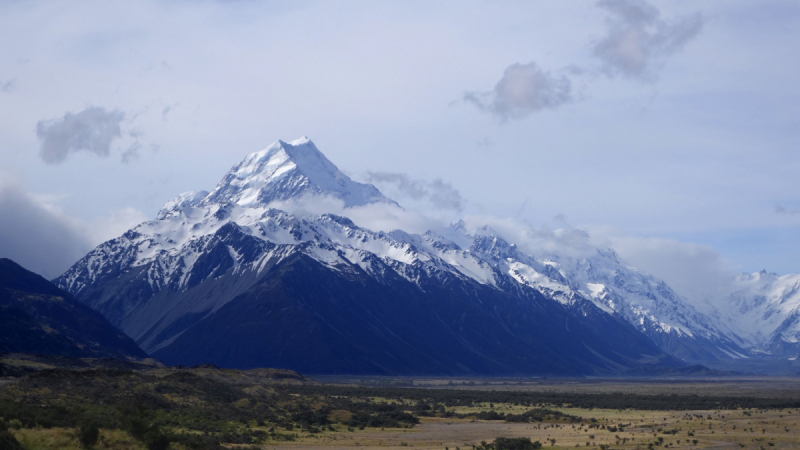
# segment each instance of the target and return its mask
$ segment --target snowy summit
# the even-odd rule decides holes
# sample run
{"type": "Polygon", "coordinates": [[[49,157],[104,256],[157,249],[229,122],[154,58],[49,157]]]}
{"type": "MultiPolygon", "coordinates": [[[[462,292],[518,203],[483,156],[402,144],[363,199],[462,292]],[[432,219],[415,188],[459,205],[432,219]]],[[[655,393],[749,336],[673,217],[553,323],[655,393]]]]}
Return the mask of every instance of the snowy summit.
{"type": "Polygon", "coordinates": [[[328,195],[342,200],[346,207],[360,206],[378,202],[393,202],[384,196],[372,185],[355,182],[342,172],[318,150],[314,143],[306,137],[287,142],[279,140],[263,150],[250,154],[231,169],[217,186],[200,204],[223,203],[235,203],[241,206],[265,206],[274,201],[283,201],[306,195],[328,195]]]}

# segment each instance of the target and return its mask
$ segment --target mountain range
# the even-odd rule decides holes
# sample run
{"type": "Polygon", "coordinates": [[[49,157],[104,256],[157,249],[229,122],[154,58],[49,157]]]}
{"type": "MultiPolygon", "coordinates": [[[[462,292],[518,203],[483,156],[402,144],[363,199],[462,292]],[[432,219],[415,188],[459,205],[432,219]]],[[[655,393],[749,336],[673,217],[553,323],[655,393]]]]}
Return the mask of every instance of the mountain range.
{"type": "Polygon", "coordinates": [[[800,332],[800,276],[744,275],[734,280],[730,296],[690,303],[663,281],[628,265],[612,249],[592,247],[585,232],[560,229],[583,250],[577,254],[555,250],[534,252],[488,225],[470,226],[462,220],[424,233],[370,229],[353,221],[371,208],[402,209],[372,185],[356,182],[340,171],[307,137],[289,142],[279,141],[237,163],[212,191],[186,192],[167,202],[154,218],[98,246],[53,282],[101,314],[135,340],[149,354],[172,364],[214,364],[235,368],[282,367],[307,373],[396,374],[494,374],[613,375],[648,367],[678,367],[691,362],[730,367],[743,362],[775,357],[785,362],[798,355],[800,332]],[[338,205],[330,211],[301,207],[310,198],[338,205]]]}
{"type": "Polygon", "coordinates": [[[115,328],[100,314],[78,301],[70,294],[58,288],[42,277],[23,268],[9,259],[0,258],[0,353],[30,353],[66,356],[77,358],[104,358],[137,359],[148,357],[130,338],[115,328]]]}

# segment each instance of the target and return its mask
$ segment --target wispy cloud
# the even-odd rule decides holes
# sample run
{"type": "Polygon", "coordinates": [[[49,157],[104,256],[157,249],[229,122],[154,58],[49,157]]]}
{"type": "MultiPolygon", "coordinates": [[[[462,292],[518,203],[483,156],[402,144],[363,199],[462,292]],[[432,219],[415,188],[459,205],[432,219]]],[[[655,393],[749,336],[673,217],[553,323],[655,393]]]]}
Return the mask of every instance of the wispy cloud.
{"type": "Polygon", "coordinates": [[[789,215],[800,214],[800,208],[789,208],[779,204],[775,204],[775,210],[776,214],[785,215],[789,215]]]}
{"type": "Polygon", "coordinates": [[[657,78],[657,70],[666,58],[678,52],[701,32],[704,22],[702,15],[698,13],[669,20],[662,20],[659,9],[641,0],[601,0],[596,4],[608,12],[606,35],[593,46],[593,53],[602,63],[602,70],[610,76],[620,75],[654,82],[657,78]]]}
{"type": "Polygon", "coordinates": [[[330,196],[309,194],[286,201],[273,201],[267,206],[289,212],[297,216],[330,214],[334,214],[347,217],[359,226],[375,231],[385,231],[402,230],[409,233],[423,233],[429,230],[442,230],[442,223],[417,211],[404,209],[397,204],[381,202],[374,203],[361,206],[347,207],[341,199],[330,196]]]}
{"type": "Polygon", "coordinates": [[[127,162],[136,155],[139,145],[140,132],[125,132],[122,125],[126,119],[126,114],[118,109],[111,110],[101,107],[91,106],[77,113],[66,112],[61,118],[38,121],[36,128],[36,134],[40,141],[40,156],[45,163],[52,164],[59,164],[64,162],[70,154],[85,151],[103,157],[109,157],[114,143],[124,138],[131,138],[132,142],[122,153],[122,161],[127,162]]]}
{"type": "Polygon", "coordinates": [[[482,111],[503,120],[523,118],[535,112],[545,109],[553,109],[572,101],[572,83],[566,75],[560,75],[542,70],[536,63],[532,62],[527,64],[514,64],[506,68],[503,76],[492,90],[483,92],[477,91],[464,93],[463,99],[475,105],[482,111]]]}
{"type": "Polygon", "coordinates": [[[527,64],[514,63],[506,68],[502,77],[490,91],[469,91],[463,95],[462,100],[475,105],[480,111],[503,121],[511,119],[521,119],[539,111],[558,108],[574,100],[573,85],[576,79],[591,73],[602,73],[610,77],[621,75],[652,83],[658,79],[658,70],[668,57],[678,52],[702,31],[704,20],[700,13],[668,20],[662,19],[659,9],[641,0],[601,0],[596,5],[607,12],[606,25],[606,34],[592,46],[591,51],[600,63],[599,67],[583,67],[578,64],[570,64],[556,72],[541,68],[534,61],[527,64]]]}
{"type": "Polygon", "coordinates": [[[407,174],[392,172],[368,172],[365,176],[366,181],[372,183],[381,185],[390,185],[401,193],[415,200],[428,200],[435,208],[457,211],[462,211],[463,199],[459,191],[450,184],[440,179],[435,179],[432,181],[426,181],[412,178],[407,174]]]}
{"type": "Polygon", "coordinates": [[[636,236],[614,227],[602,227],[589,230],[597,246],[613,248],[622,259],[638,269],[662,279],[680,294],[695,301],[697,306],[702,305],[707,298],[723,298],[731,287],[730,282],[740,269],[732,262],[728,260],[712,246],[666,238],[636,236]]]}
{"type": "Polygon", "coordinates": [[[12,79],[4,81],[0,81],[0,91],[7,93],[10,93],[14,91],[16,87],[16,78],[12,78],[12,79]]]}
{"type": "Polygon", "coordinates": [[[163,108],[161,114],[162,120],[166,120],[168,115],[178,106],[180,105],[179,101],[178,103],[167,105],[163,108]]]}

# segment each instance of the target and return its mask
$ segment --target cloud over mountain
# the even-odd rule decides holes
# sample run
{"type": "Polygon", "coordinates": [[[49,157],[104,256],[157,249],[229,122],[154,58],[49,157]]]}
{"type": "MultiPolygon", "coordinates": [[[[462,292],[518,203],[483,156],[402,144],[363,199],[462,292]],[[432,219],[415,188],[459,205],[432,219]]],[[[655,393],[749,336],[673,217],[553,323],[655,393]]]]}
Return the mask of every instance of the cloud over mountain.
{"type": "Polygon", "coordinates": [[[415,200],[424,200],[428,201],[436,208],[458,211],[462,211],[463,199],[459,191],[450,184],[438,178],[431,181],[420,180],[412,178],[408,174],[393,172],[373,172],[371,171],[366,173],[366,181],[380,185],[389,185],[398,190],[401,194],[409,197],[415,200]]]}
{"type": "Polygon", "coordinates": [[[0,186],[0,257],[9,258],[49,278],[57,276],[84,254],[93,244],[69,218],[45,205],[33,196],[27,193],[18,186],[8,184],[0,186]]]}
{"type": "Polygon", "coordinates": [[[32,194],[20,180],[0,172],[0,257],[11,259],[50,279],[59,275],[94,246],[106,240],[117,236],[135,225],[145,220],[143,213],[130,206],[112,211],[102,217],[89,221],[83,221],[70,215],[57,206],[58,197],[32,194]]]}

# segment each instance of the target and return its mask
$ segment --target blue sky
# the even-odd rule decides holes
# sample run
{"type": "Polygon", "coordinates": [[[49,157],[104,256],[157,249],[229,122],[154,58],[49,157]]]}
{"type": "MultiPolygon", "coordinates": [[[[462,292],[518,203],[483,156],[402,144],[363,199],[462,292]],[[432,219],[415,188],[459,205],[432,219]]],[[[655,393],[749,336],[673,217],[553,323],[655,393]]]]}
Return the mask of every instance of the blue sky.
{"type": "Polygon", "coordinates": [[[210,1],[74,2],[0,2],[0,39],[7,44],[0,49],[0,251],[52,277],[89,248],[154,215],[165,202],[182,191],[211,189],[229,168],[247,154],[278,140],[309,136],[333,162],[356,180],[371,180],[401,203],[446,221],[461,215],[509,216],[536,226],[579,226],[614,243],[628,260],[663,275],[676,266],[717,264],[729,271],[800,272],[800,154],[800,92],[797,88],[800,66],[800,4],[790,1],[553,1],[521,2],[354,2],[214,2],[210,1]],[[433,204],[381,174],[397,174],[429,189],[452,188],[462,199],[460,212],[433,204]],[[645,240],[671,246],[673,258],[660,257],[645,240]]]}

